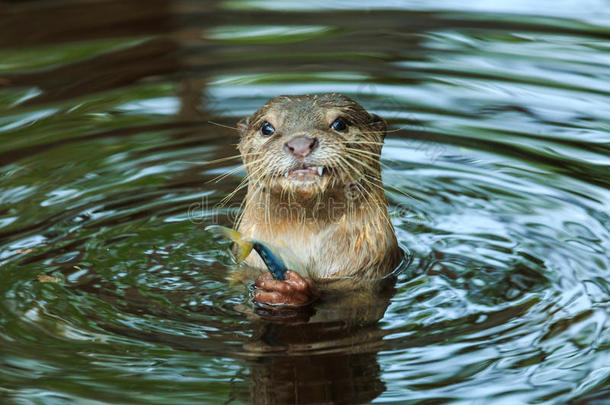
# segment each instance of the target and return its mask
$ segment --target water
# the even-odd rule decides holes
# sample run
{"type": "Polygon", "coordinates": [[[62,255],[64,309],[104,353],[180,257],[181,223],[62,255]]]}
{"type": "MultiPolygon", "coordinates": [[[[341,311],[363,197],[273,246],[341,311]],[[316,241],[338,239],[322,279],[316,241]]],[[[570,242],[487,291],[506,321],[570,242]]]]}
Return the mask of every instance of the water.
{"type": "Polygon", "coordinates": [[[610,6],[606,0],[543,2],[319,2],[238,1],[200,2],[159,0],[151,2],[23,2],[4,7],[0,26],[0,402],[9,404],[118,403],[143,404],[238,403],[545,403],[601,404],[610,401],[609,267],[610,235],[610,42],[610,6]],[[230,224],[237,212],[243,192],[221,208],[216,205],[242,181],[240,169],[217,181],[213,179],[239,166],[239,160],[202,163],[235,155],[236,132],[228,128],[274,95],[341,91],[388,120],[392,127],[383,153],[384,179],[398,238],[412,253],[390,295],[370,297],[339,296],[328,300],[313,319],[270,318],[253,312],[244,289],[236,286],[227,265],[226,243],[212,239],[202,228],[210,222],[230,224]],[[350,311],[336,302],[359,301],[350,311]]]}

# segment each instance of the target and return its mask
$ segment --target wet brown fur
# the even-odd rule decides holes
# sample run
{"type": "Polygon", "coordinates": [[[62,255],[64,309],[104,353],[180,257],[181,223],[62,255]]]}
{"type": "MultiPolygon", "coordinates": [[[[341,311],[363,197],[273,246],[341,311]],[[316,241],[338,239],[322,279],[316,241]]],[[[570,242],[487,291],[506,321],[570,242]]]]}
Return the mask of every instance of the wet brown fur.
{"type": "MultiPolygon", "coordinates": [[[[379,159],[386,129],[386,123],[374,114],[370,114],[356,102],[341,94],[332,93],[319,95],[283,96],[273,98],[250,117],[239,122],[241,136],[239,149],[248,174],[248,189],[242,215],[238,221],[239,231],[259,240],[289,246],[297,256],[307,263],[308,275],[315,280],[346,278],[366,282],[387,274],[399,263],[401,254],[388,213],[387,204],[382,185],[379,159]],[[283,144],[299,135],[318,139],[320,145],[302,161],[283,150],[283,144]],[[325,166],[330,173],[306,185],[284,178],[284,173],[306,166],[325,166]],[[332,121],[341,116],[348,122],[348,131],[340,132],[331,128],[332,121]],[[266,120],[274,126],[276,132],[270,136],[261,135],[260,128],[266,120]]],[[[250,265],[265,267],[261,259],[254,253],[246,260],[250,265]]]]}

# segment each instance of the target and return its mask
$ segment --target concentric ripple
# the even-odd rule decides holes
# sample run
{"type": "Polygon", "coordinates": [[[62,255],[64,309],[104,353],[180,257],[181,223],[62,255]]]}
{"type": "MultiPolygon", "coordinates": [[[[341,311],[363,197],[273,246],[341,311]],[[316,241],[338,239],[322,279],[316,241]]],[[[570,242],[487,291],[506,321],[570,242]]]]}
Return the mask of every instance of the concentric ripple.
{"type": "Polygon", "coordinates": [[[0,402],[10,404],[116,403],[147,404],[245,403],[313,403],[600,404],[610,399],[610,335],[608,331],[610,295],[610,124],[609,13],[605,1],[436,3],[408,2],[288,2],[247,0],[206,3],[158,1],[141,8],[141,2],[123,1],[10,5],[0,31],[0,402]],[[329,92],[344,92],[389,121],[389,129],[382,157],[384,183],[398,240],[411,252],[397,273],[397,281],[381,291],[330,293],[311,311],[272,315],[250,305],[247,274],[232,270],[226,244],[203,230],[208,223],[232,224],[241,209],[243,172],[236,151],[238,119],[253,112],[272,95],[329,92]]]}

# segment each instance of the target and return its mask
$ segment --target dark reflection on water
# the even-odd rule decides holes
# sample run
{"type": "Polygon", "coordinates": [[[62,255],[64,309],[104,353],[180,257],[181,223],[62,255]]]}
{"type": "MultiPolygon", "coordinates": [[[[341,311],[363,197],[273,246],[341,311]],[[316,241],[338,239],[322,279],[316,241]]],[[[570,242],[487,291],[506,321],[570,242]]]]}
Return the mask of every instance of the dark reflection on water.
{"type": "Polygon", "coordinates": [[[348,295],[328,296],[320,302],[312,312],[295,316],[285,317],[257,312],[262,320],[252,338],[244,347],[256,360],[249,363],[252,382],[249,400],[253,403],[267,404],[302,403],[368,403],[386,390],[376,356],[383,344],[382,340],[386,333],[380,329],[378,321],[383,315],[394,292],[390,285],[375,293],[358,292],[348,295]]]}
{"type": "Polygon", "coordinates": [[[327,403],[606,403],[608,399],[610,202],[609,11],[607,1],[453,3],[387,2],[161,1],[22,2],[3,7],[0,16],[0,401],[4,403],[327,403]],[[238,159],[207,162],[236,155],[234,123],[276,94],[342,91],[389,120],[391,128],[383,154],[384,180],[399,241],[411,251],[413,262],[397,275],[396,283],[378,292],[328,296],[313,312],[270,317],[251,308],[243,280],[227,269],[226,246],[202,230],[207,223],[232,224],[243,192],[222,207],[217,204],[242,181],[238,159]]]}

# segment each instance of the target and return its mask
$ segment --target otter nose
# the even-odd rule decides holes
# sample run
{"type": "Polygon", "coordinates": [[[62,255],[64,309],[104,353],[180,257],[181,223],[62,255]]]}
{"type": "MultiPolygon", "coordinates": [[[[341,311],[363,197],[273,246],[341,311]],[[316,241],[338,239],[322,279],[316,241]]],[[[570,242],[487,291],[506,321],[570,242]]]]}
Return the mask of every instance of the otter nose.
{"type": "Polygon", "coordinates": [[[317,147],[318,143],[317,138],[312,138],[301,136],[292,139],[284,144],[284,151],[293,155],[298,158],[303,158],[307,156],[317,147]]]}

